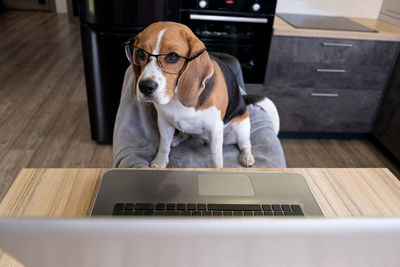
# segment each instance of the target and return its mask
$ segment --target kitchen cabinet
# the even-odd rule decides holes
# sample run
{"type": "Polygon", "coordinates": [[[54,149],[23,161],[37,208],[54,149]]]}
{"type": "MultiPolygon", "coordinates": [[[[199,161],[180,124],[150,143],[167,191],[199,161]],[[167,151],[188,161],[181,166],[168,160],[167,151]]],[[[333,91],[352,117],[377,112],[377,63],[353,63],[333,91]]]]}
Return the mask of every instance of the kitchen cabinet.
{"type": "Polygon", "coordinates": [[[372,133],[384,147],[388,150],[400,161],[400,55],[398,58],[386,90],[372,133]]]}
{"type": "Polygon", "coordinates": [[[278,108],[281,120],[281,132],[318,132],[341,133],[367,133],[371,131],[388,78],[392,70],[393,64],[399,49],[399,42],[386,41],[328,38],[321,38],[290,36],[273,36],[271,46],[264,87],[264,95],[272,99],[278,108]]]}

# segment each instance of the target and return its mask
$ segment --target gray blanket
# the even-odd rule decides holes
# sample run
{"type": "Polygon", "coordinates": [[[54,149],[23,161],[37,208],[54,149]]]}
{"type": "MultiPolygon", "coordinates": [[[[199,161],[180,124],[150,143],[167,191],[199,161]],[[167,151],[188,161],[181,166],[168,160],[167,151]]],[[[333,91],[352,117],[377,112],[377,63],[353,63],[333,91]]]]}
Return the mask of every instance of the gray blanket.
{"type": "MultiPolygon", "coordinates": [[[[159,135],[157,123],[157,113],[154,107],[151,103],[144,103],[138,102],[136,98],[131,98],[131,90],[134,77],[132,69],[129,67],[126,72],[121,96],[121,100],[117,115],[114,129],[113,144],[113,167],[117,168],[142,168],[149,167],[150,162],[155,158],[159,144],[159,135]]],[[[270,119],[267,113],[260,107],[256,105],[248,107],[250,115],[252,152],[255,158],[255,163],[254,168],[282,168],[286,167],[285,159],[281,145],[275,133],[270,119]]],[[[183,168],[206,168],[210,167],[209,147],[194,140],[188,139],[171,150],[168,167],[183,168]]],[[[223,149],[224,157],[224,168],[242,168],[238,160],[239,150],[236,145],[224,145],[223,149]]]]}

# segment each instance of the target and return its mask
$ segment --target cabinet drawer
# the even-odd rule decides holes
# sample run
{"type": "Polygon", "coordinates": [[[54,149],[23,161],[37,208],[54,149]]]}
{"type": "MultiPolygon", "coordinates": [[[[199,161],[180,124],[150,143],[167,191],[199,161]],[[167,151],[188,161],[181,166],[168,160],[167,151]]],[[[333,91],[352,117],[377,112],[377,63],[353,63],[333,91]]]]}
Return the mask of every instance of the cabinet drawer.
{"type": "Polygon", "coordinates": [[[393,60],[397,52],[399,44],[396,42],[380,41],[358,40],[343,39],[321,38],[295,37],[277,36],[273,36],[271,43],[269,62],[289,62],[320,63],[348,64],[380,66],[392,66],[393,60]]]}
{"type": "Polygon", "coordinates": [[[280,130],[284,132],[336,132],[359,133],[366,133],[370,131],[374,120],[381,94],[381,92],[370,90],[361,91],[359,90],[320,90],[314,89],[312,90],[300,88],[289,90],[280,90],[275,88],[264,91],[264,95],[270,98],[276,105],[280,116],[281,128],[280,130]]]}
{"type": "Polygon", "coordinates": [[[387,76],[391,68],[383,66],[379,67],[372,66],[350,65],[334,64],[312,63],[274,63],[275,64],[270,63],[268,69],[267,76],[265,82],[266,87],[292,88],[296,87],[300,88],[341,89],[381,90],[383,89],[387,79],[387,76]]]}

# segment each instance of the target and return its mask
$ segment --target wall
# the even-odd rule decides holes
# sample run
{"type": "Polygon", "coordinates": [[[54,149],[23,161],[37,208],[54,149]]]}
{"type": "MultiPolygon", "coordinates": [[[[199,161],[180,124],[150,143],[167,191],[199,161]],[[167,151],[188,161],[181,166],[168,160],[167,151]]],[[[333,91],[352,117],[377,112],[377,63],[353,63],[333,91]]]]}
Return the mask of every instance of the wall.
{"type": "Polygon", "coordinates": [[[318,15],[341,16],[354,17],[367,18],[371,18],[375,19],[378,18],[379,13],[381,6],[383,0],[278,0],[276,13],[294,13],[305,14],[318,15]]]}
{"type": "Polygon", "coordinates": [[[400,1],[398,0],[383,0],[381,11],[379,18],[380,19],[393,24],[399,27],[400,27],[400,1]]]}

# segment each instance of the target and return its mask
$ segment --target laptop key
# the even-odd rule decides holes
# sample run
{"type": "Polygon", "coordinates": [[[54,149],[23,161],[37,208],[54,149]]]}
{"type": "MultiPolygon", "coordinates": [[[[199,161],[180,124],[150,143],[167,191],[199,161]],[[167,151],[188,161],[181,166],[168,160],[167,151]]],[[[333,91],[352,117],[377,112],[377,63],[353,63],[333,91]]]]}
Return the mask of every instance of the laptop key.
{"type": "Polygon", "coordinates": [[[211,210],[226,211],[260,211],[262,210],[260,205],[258,204],[208,204],[208,210],[213,211],[211,210]]]}
{"type": "Polygon", "coordinates": [[[255,211],[254,214],[254,216],[264,216],[263,212],[261,211],[255,211]]]}
{"type": "Polygon", "coordinates": [[[150,203],[136,203],[135,208],[135,210],[154,210],[154,204],[150,203]]]}
{"type": "Polygon", "coordinates": [[[113,215],[122,215],[123,213],[124,208],[124,204],[122,203],[118,203],[116,204],[115,204],[113,212],[113,215]]]}
{"type": "Polygon", "coordinates": [[[201,214],[202,216],[201,211],[192,211],[192,216],[201,216],[201,214]]]}
{"type": "Polygon", "coordinates": [[[291,205],[292,210],[295,212],[302,212],[302,210],[300,206],[301,205],[291,205]]]}
{"type": "Polygon", "coordinates": [[[206,217],[212,216],[212,212],[210,211],[203,211],[203,216],[208,216],[206,217]]]}
{"type": "Polygon", "coordinates": [[[166,206],[164,203],[160,203],[156,204],[156,205],[155,209],[158,210],[165,210],[166,206]]]}
{"type": "Polygon", "coordinates": [[[273,211],[282,211],[282,209],[280,205],[278,204],[274,204],[272,205],[271,206],[273,211]]]}
{"type": "Polygon", "coordinates": [[[282,211],[275,211],[274,214],[276,216],[283,216],[284,215],[282,211]]]}
{"type": "Polygon", "coordinates": [[[222,211],[213,211],[212,214],[213,212],[213,216],[222,216],[222,214],[223,216],[222,211]]]}
{"type": "Polygon", "coordinates": [[[165,216],[166,211],[160,211],[156,210],[155,212],[155,216],[165,216]]]}
{"type": "Polygon", "coordinates": [[[124,210],[123,215],[124,216],[133,216],[134,214],[133,210],[124,210]]]}
{"type": "Polygon", "coordinates": [[[187,210],[196,210],[196,204],[187,204],[187,210]]]}
{"type": "Polygon", "coordinates": [[[180,211],[175,211],[167,210],[165,213],[166,216],[180,216],[180,214],[181,216],[180,211]]]}
{"type": "Polygon", "coordinates": [[[251,211],[245,211],[243,212],[244,216],[253,216],[253,212],[251,211]]]}
{"type": "Polygon", "coordinates": [[[124,209],[127,210],[133,210],[134,208],[134,204],[132,203],[126,203],[124,209]]]}
{"type": "Polygon", "coordinates": [[[145,210],[143,213],[144,216],[154,216],[155,212],[151,210],[145,210]]]}
{"type": "Polygon", "coordinates": [[[228,217],[233,216],[232,211],[224,211],[223,214],[223,216],[228,217]]]}
{"type": "Polygon", "coordinates": [[[186,209],[186,204],[182,203],[178,203],[177,206],[177,210],[181,210],[185,211],[186,209]]]}
{"type": "Polygon", "coordinates": [[[197,204],[197,210],[202,211],[206,210],[206,204],[197,204]]]}
{"type": "Polygon", "coordinates": [[[169,210],[175,210],[176,208],[176,204],[174,203],[167,203],[166,205],[166,209],[169,210]]]}
{"type": "Polygon", "coordinates": [[[303,216],[305,215],[301,212],[296,212],[292,211],[290,212],[284,212],[285,216],[303,216]]]}
{"type": "Polygon", "coordinates": [[[287,216],[295,216],[295,212],[289,211],[284,211],[284,215],[287,216]]]}
{"type": "Polygon", "coordinates": [[[283,211],[288,212],[292,211],[291,207],[289,206],[291,205],[284,204],[282,205],[281,206],[283,211]]]}
{"type": "Polygon", "coordinates": [[[191,216],[191,211],[182,211],[181,214],[181,216],[191,216]]]}
{"type": "Polygon", "coordinates": [[[135,216],[143,216],[144,212],[143,210],[135,210],[133,214],[135,216]]]}
{"type": "Polygon", "coordinates": [[[267,204],[263,204],[265,205],[262,205],[263,210],[266,211],[272,211],[272,209],[271,205],[267,204]]]}
{"type": "Polygon", "coordinates": [[[266,216],[274,216],[273,212],[271,211],[265,211],[264,214],[266,216]]]}

